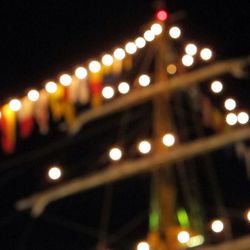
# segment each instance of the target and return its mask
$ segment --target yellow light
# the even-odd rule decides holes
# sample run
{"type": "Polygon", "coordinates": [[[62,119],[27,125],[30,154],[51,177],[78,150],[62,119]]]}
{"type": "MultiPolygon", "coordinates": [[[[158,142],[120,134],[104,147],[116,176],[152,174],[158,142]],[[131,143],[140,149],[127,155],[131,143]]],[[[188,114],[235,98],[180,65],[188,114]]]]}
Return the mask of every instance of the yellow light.
{"type": "Polygon", "coordinates": [[[197,51],[197,46],[194,44],[191,43],[187,44],[185,48],[185,52],[189,55],[192,56],[196,55],[197,51]]]}
{"type": "Polygon", "coordinates": [[[29,100],[33,102],[37,101],[39,99],[39,95],[40,95],[38,91],[33,89],[34,90],[30,90],[27,95],[29,100]]]}
{"type": "Polygon", "coordinates": [[[224,107],[229,111],[231,111],[235,109],[236,107],[236,101],[234,99],[230,98],[229,98],[227,99],[226,99],[224,103],[224,107]]]}
{"type": "Polygon", "coordinates": [[[145,87],[149,85],[151,81],[150,77],[148,75],[144,74],[140,76],[139,79],[139,85],[145,87]]]}
{"type": "Polygon", "coordinates": [[[102,61],[103,65],[107,66],[111,66],[112,65],[114,60],[113,58],[110,54],[106,54],[102,57],[102,61]]]}
{"type": "Polygon", "coordinates": [[[61,74],[59,81],[60,79],[60,83],[64,86],[68,86],[71,85],[72,81],[72,80],[71,76],[67,74],[63,74],[62,76],[61,74]]]}
{"type": "Polygon", "coordinates": [[[200,52],[200,55],[203,60],[207,61],[211,59],[212,57],[212,53],[211,49],[207,48],[203,48],[200,52]]]}
{"type": "Polygon", "coordinates": [[[190,237],[190,239],[187,243],[187,246],[191,248],[194,247],[196,247],[202,245],[205,241],[204,236],[200,235],[195,235],[197,236],[190,237]]]}
{"type": "Polygon", "coordinates": [[[162,139],[162,141],[165,146],[170,147],[174,145],[175,143],[175,138],[173,134],[169,133],[168,133],[164,135],[162,139]]]}
{"type": "Polygon", "coordinates": [[[177,71],[177,67],[173,64],[169,64],[167,67],[167,72],[172,75],[176,73],[177,71]]]}
{"type": "Polygon", "coordinates": [[[163,29],[162,26],[158,23],[153,24],[151,27],[151,31],[155,34],[153,35],[157,35],[156,36],[161,34],[163,29]]]}
{"type": "Polygon", "coordinates": [[[226,123],[231,126],[235,125],[237,123],[238,119],[237,120],[237,115],[233,113],[229,113],[228,115],[227,113],[226,119],[226,123]]]}
{"type": "Polygon", "coordinates": [[[223,85],[222,82],[221,82],[217,80],[215,82],[214,80],[211,84],[211,88],[212,92],[216,93],[220,93],[223,89],[223,85]]]}
{"type": "Polygon", "coordinates": [[[137,245],[137,250],[150,250],[150,247],[148,243],[146,242],[139,242],[137,245]]]}
{"type": "Polygon", "coordinates": [[[101,65],[98,61],[94,60],[90,62],[89,65],[89,69],[92,73],[96,73],[100,71],[101,69],[101,65]]]}
{"type": "Polygon", "coordinates": [[[129,54],[133,54],[137,51],[137,47],[136,47],[135,43],[131,42],[128,42],[125,47],[126,52],[129,54]]]}
{"type": "Polygon", "coordinates": [[[249,115],[245,112],[240,112],[237,117],[239,123],[242,124],[246,124],[249,120],[249,115]]]}
{"type": "Polygon", "coordinates": [[[122,94],[127,94],[128,93],[130,89],[130,85],[126,82],[121,82],[118,86],[118,91],[122,94]]]}
{"type": "Polygon", "coordinates": [[[182,58],[182,62],[184,66],[189,67],[194,63],[194,58],[190,55],[184,55],[182,58]]]}
{"type": "Polygon", "coordinates": [[[138,148],[139,152],[143,154],[147,154],[150,153],[151,149],[151,143],[149,141],[145,140],[143,141],[142,141],[138,144],[138,148]]]}
{"type": "Polygon", "coordinates": [[[219,233],[223,231],[224,227],[224,223],[220,220],[216,220],[212,222],[211,227],[212,231],[216,233],[219,233]]]}
{"type": "Polygon", "coordinates": [[[123,60],[124,59],[126,55],[124,50],[121,48],[117,48],[114,52],[114,57],[118,60],[123,60]]]}
{"type": "Polygon", "coordinates": [[[58,87],[57,88],[57,84],[55,82],[49,81],[51,82],[46,83],[45,88],[47,92],[51,94],[56,92],[58,87]]]}
{"type": "Polygon", "coordinates": [[[9,106],[12,111],[19,111],[21,109],[22,105],[20,100],[16,99],[12,99],[9,103],[9,106]]]}
{"type": "Polygon", "coordinates": [[[145,39],[141,37],[138,37],[135,41],[135,43],[138,48],[142,48],[145,47],[146,43],[145,39]]]}
{"type": "Polygon", "coordinates": [[[250,221],[250,208],[246,213],[246,217],[249,223],[250,221]]]}
{"type": "Polygon", "coordinates": [[[61,178],[62,174],[62,173],[61,169],[57,166],[52,166],[54,167],[49,168],[48,173],[48,177],[52,180],[57,180],[61,178]]]}
{"type": "Polygon", "coordinates": [[[82,67],[78,67],[75,71],[75,74],[78,79],[85,79],[87,76],[87,72],[86,68],[82,67]]]}
{"type": "Polygon", "coordinates": [[[114,91],[113,87],[109,86],[107,86],[102,89],[102,94],[105,99],[111,99],[114,95],[114,91]]]}
{"type": "Polygon", "coordinates": [[[177,238],[180,243],[184,244],[188,242],[190,238],[190,236],[188,232],[186,231],[182,231],[178,233],[177,238]]]}
{"type": "Polygon", "coordinates": [[[181,35],[181,31],[179,27],[175,26],[174,26],[170,28],[169,33],[170,37],[174,39],[178,39],[181,35]]]}
{"type": "Polygon", "coordinates": [[[115,147],[111,149],[110,148],[109,155],[110,159],[114,161],[119,161],[122,157],[122,152],[120,148],[115,147]]]}
{"type": "Polygon", "coordinates": [[[153,41],[155,37],[154,33],[150,30],[147,30],[144,34],[144,39],[149,42],[153,41]]]}

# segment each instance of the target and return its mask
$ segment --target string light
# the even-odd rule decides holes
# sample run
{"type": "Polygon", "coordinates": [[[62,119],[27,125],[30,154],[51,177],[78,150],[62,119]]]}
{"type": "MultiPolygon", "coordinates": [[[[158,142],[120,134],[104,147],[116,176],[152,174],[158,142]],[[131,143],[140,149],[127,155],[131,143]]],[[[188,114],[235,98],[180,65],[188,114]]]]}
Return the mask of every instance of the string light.
{"type": "Polygon", "coordinates": [[[243,125],[247,123],[249,120],[249,115],[245,112],[240,112],[237,116],[238,122],[243,125]]]}
{"type": "Polygon", "coordinates": [[[48,93],[52,94],[56,92],[58,87],[56,83],[51,81],[47,83],[46,82],[45,89],[48,93]]]}
{"type": "Polygon", "coordinates": [[[145,87],[149,85],[151,81],[150,77],[148,75],[144,74],[140,76],[138,82],[139,80],[139,85],[145,87]]]}
{"type": "Polygon", "coordinates": [[[150,142],[146,140],[144,140],[140,142],[137,147],[138,147],[139,152],[143,154],[147,154],[150,153],[152,147],[150,142]]]}
{"type": "Polygon", "coordinates": [[[123,60],[124,59],[126,55],[124,50],[121,48],[117,48],[114,52],[114,57],[118,60],[123,60]]]}
{"type": "Polygon", "coordinates": [[[178,39],[181,35],[181,31],[179,27],[175,26],[174,26],[170,28],[169,33],[170,37],[174,39],[178,39]]]}
{"type": "Polygon", "coordinates": [[[190,237],[189,241],[186,243],[189,248],[197,247],[198,246],[202,245],[205,241],[204,236],[202,235],[195,235],[197,236],[190,237]]]}
{"type": "Polygon", "coordinates": [[[139,242],[137,245],[137,250],[150,250],[150,247],[148,243],[143,241],[144,242],[139,242]]]}
{"type": "Polygon", "coordinates": [[[212,57],[212,53],[211,49],[207,48],[203,48],[200,52],[200,55],[203,60],[206,61],[210,60],[212,57]]]}
{"type": "Polygon", "coordinates": [[[89,70],[93,73],[98,73],[101,69],[101,65],[98,61],[94,60],[90,62],[89,65],[89,70]]]}
{"type": "Polygon", "coordinates": [[[192,66],[192,65],[194,62],[194,58],[190,55],[184,55],[182,58],[182,62],[184,66],[188,67],[192,66]]]}
{"type": "Polygon", "coordinates": [[[177,71],[177,67],[173,64],[169,64],[167,67],[167,72],[172,75],[176,73],[177,71]]]}
{"type": "Polygon", "coordinates": [[[16,99],[12,99],[9,103],[9,106],[12,111],[19,111],[21,109],[22,105],[20,100],[16,99]]]}
{"type": "Polygon", "coordinates": [[[158,11],[156,15],[157,19],[160,21],[166,21],[168,17],[168,13],[164,10],[162,9],[158,11]]]}
{"type": "Polygon", "coordinates": [[[128,93],[130,89],[130,85],[126,82],[121,82],[118,86],[118,91],[122,94],[127,94],[128,93]]]}
{"type": "Polygon", "coordinates": [[[175,143],[175,138],[173,134],[169,133],[168,133],[164,135],[162,139],[162,141],[165,146],[170,147],[174,145],[175,143]]]}
{"type": "Polygon", "coordinates": [[[33,89],[29,91],[27,95],[28,99],[33,102],[37,101],[39,99],[39,95],[40,95],[38,91],[33,89]]]}
{"type": "Polygon", "coordinates": [[[156,23],[151,26],[151,30],[155,36],[160,35],[161,34],[163,30],[162,26],[158,23],[156,23]]]}
{"type": "Polygon", "coordinates": [[[144,34],[144,39],[149,42],[153,41],[155,37],[154,33],[150,30],[147,30],[144,34]]]}
{"type": "Polygon", "coordinates": [[[197,46],[194,44],[190,43],[186,45],[185,50],[186,54],[191,55],[189,56],[193,56],[196,55],[197,51],[197,46]]]}
{"type": "Polygon", "coordinates": [[[220,93],[223,89],[223,85],[221,81],[216,80],[212,82],[210,87],[211,87],[212,92],[217,93],[215,94],[220,93]]]}
{"type": "Polygon", "coordinates": [[[141,37],[138,37],[135,41],[135,43],[138,48],[142,48],[145,47],[146,43],[145,39],[141,37]]]}
{"type": "Polygon", "coordinates": [[[66,87],[70,85],[71,85],[72,81],[72,80],[71,76],[67,74],[64,74],[60,76],[60,80],[59,78],[61,84],[66,87]]]}
{"type": "Polygon", "coordinates": [[[224,107],[229,111],[231,111],[235,109],[236,107],[236,102],[233,98],[230,98],[226,99],[224,103],[224,107]]]}
{"type": "Polygon", "coordinates": [[[249,223],[250,221],[250,208],[246,213],[246,218],[248,221],[249,223]]]}
{"type": "Polygon", "coordinates": [[[86,68],[82,67],[78,67],[75,71],[75,74],[78,79],[85,79],[87,76],[87,72],[86,68]]]}
{"type": "Polygon", "coordinates": [[[114,161],[119,161],[122,157],[122,152],[120,148],[116,147],[115,147],[111,149],[110,148],[109,155],[110,159],[114,161]]]}
{"type": "Polygon", "coordinates": [[[137,50],[136,44],[132,42],[128,42],[125,47],[126,52],[129,54],[134,54],[137,50]]]}
{"type": "Polygon", "coordinates": [[[102,63],[106,66],[111,66],[112,65],[114,60],[112,56],[109,54],[105,54],[102,58],[102,63]]]}
{"type": "Polygon", "coordinates": [[[178,233],[177,238],[180,243],[184,244],[188,242],[190,238],[190,234],[186,231],[182,231],[178,233]]]}
{"type": "Polygon", "coordinates": [[[235,125],[237,123],[238,119],[237,120],[237,115],[233,113],[229,113],[228,115],[227,113],[226,119],[226,123],[231,126],[235,125]]]}
{"type": "Polygon", "coordinates": [[[111,99],[114,95],[114,91],[113,87],[109,86],[107,86],[102,89],[102,94],[105,99],[111,99]]]}
{"type": "Polygon", "coordinates": [[[60,179],[62,175],[62,171],[61,168],[60,168],[57,166],[52,166],[54,167],[50,167],[48,171],[48,177],[52,180],[54,181],[60,179]]]}
{"type": "Polygon", "coordinates": [[[214,220],[211,224],[211,228],[213,232],[218,233],[222,232],[224,228],[224,223],[220,220],[214,220]]]}

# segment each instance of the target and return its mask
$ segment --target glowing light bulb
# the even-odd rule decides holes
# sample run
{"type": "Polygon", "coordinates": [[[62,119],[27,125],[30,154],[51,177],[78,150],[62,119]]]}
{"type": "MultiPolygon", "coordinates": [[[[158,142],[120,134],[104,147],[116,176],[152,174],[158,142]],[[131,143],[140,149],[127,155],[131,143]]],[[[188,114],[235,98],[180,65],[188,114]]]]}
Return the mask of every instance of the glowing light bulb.
{"type": "Polygon", "coordinates": [[[107,86],[102,89],[102,94],[105,99],[111,99],[114,95],[114,91],[113,87],[109,86],[107,86]]]}
{"type": "Polygon", "coordinates": [[[191,55],[189,56],[193,56],[196,55],[197,51],[197,46],[194,44],[190,43],[186,45],[185,50],[186,54],[191,55]]]}
{"type": "Polygon", "coordinates": [[[184,244],[188,242],[190,238],[190,234],[186,231],[182,231],[178,233],[177,238],[180,243],[184,244]]]}
{"type": "Polygon", "coordinates": [[[124,50],[121,48],[117,48],[114,52],[114,57],[118,60],[123,60],[124,59],[126,55],[124,50]]]}
{"type": "Polygon", "coordinates": [[[93,73],[98,73],[101,69],[101,65],[98,61],[94,60],[90,62],[89,65],[89,70],[93,73]]]}
{"type": "Polygon", "coordinates": [[[109,155],[110,159],[114,161],[117,161],[121,159],[122,157],[122,152],[120,148],[115,147],[111,149],[110,148],[109,155]]]}
{"type": "Polygon", "coordinates": [[[249,120],[249,115],[245,112],[240,112],[237,116],[238,122],[243,125],[244,124],[246,124],[249,120]]]}
{"type": "Polygon", "coordinates": [[[105,54],[102,58],[102,63],[106,66],[111,66],[112,65],[114,60],[112,56],[109,54],[105,54]]]}
{"type": "Polygon", "coordinates": [[[127,94],[128,93],[130,89],[130,85],[126,82],[121,82],[118,86],[118,91],[122,94],[127,94]]]}
{"type": "Polygon", "coordinates": [[[226,99],[224,103],[224,107],[229,111],[231,111],[235,109],[236,107],[236,101],[234,99],[230,98],[229,98],[227,99],[226,99]]]}
{"type": "Polygon", "coordinates": [[[221,82],[217,80],[215,82],[214,80],[211,84],[211,88],[212,92],[216,93],[216,94],[221,92],[223,90],[223,86],[222,82],[221,82]]]}
{"type": "Polygon", "coordinates": [[[190,55],[184,55],[182,58],[182,62],[184,66],[188,67],[192,66],[194,62],[194,58],[190,55]]]}
{"type": "Polygon", "coordinates": [[[147,154],[150,153],[151,149],[151,143],[149,141],[145,140],[143,141],[142,141],[138,144],[138,148],[139,152],[143,154],[147,154]]]}
{"type": "Polygon", "coordinates": [[[139,85],[145,87],[149,85],[151,81],[150,77],[148,75],[144,74],[140,76],[139,79],[139,85]]]}
{"type": "Polygon", "coordinates": [[[201,59],[204,59],[202,60],[207,61],[211,59],[212,57],[212,53],[211,49],[207,48],[203,48],[200,52],[201,59]]]}
{"type": "Polygon", "coordinates": [[[59,81],[60,79],[60,83],[64,86],[68,86],[71,85],[72,81],[72,80],[71,76],[67,74],[63,74],[62,76],[61,74],[59,81]]]}
{"type": "Polygon", "coordinates": [[[133,54],[137,51],[137,47],[135,43],[131,42],[128,42],[125,46],[125,51],[129,54],[133,54]]]}
{"type": "Polygon", "coordinates": [[[78,67],[75,71],[75,74],[78,79],[85,79],[87,76],[87,72],[86,68],[82,67],[78,67]]]}
{"type": "Polygon", "coordinates": [[[45,89],[48,93],[52,94],[56,92],[58,87],[56,83],[51,81],[47,83],[46,82],[45,89]]]}
{"type": "Polygon", "coordinates": [[[27,95],[28,99],[33,102],[37,101],[38,100],[40,95],[38,91],[33,89],[34,90],[30,90],[27,95]]]}
{"type": "Polygon", "coordinates": [[[156,36],[161,34],[163,30],[162,25],[158,24],[160,23],[156,23],[151,26],[151,31],[152,31],[155,36],[156,34],[156,36]]]}
{"type": "Polygon", "coordinates": [[[157,19],[160,21],[166,21],[168,17],[168,13],[164,10],[162,9],[158,11],[156,15],[157,19]]]}
{"type": "Polygon", "coordinates": [[[21,109],[22,105],[21,101],[17,99],[13,99],[9,102],[9,106],[12,111],[19,111],[21,109]]]}
{"type": "Polygon", "coordinates": [[[246,218],[248,221],[249,223],[250,221],[250,208],[246,213],[246,218]]]}
{"type": "Polygon", "coordinates": [[[176,73],[177,71],[177,67],[173,64],[169,64],[167,67],[167,72],[172,75],[176,73]]]}
{"type": "Polygon", "coordinates": [[[150,247],[148,243],[146,242],[139,242],[137,245],[137,250],[150,250],[150,247]]]}
{"type": "Polygon", "coordinates": [[[175,138],[173,134],[169,133],[168,133],[164,135],[162,139],[162,141],[165,146],[170,147],[174,145],[175,143],[175,138]]]}
{"type": "Polygon", "coordinates": [[[236,124],[238,120],[237,115],[233,113],[229,113],[228,115],[227,113],[226,119],[226,123],[231,126],[235,125],[236,124]]]}
{"type": "Polygon", "coordinates": [[[145,35],[143,35],[145,40],[149,42],[153,41],[155,39],[155,35],[154,34],[151,30],[147,30],[144,34],[145,35]]]}
{"type": "Polygon", "coordinates": [[[138,48],[142,48],[145,47],[146,43],[145,39],[141,37],[138,37],[135,41],[135,43],[138,48]]]}
{"type": "Polygon", "coordinates": [[[224,223],[220,220],[214,220],[211,225],[211,228],[213,232],[218,233],[222,232],[224,228],[224,223]]]}
{"type": "Polygon", "coordinates": [[[50,168],[49,167],[48,173],[48,177],[52,180],[56,180],[60,179],[62,175],[62,171],[61,168],[58,167],[58,166],[54,166],[50,168]]]}
{"type": "Polygon", "coordinates": [[[181,35],[181,31],[179,27],[175,26],[174,26],[170,28],[169,33],[170,37],[174,39],[178,39],[181,35]]]}

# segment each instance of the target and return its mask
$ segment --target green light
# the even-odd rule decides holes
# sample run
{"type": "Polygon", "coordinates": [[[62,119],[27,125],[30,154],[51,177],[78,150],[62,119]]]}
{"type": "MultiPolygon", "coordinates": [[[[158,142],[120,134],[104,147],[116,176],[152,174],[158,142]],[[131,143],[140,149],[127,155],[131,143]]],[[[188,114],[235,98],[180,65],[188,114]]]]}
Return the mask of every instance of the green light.
{"type": "Polygon", "coordinates": [[[149,219],[149,226],[151,231],[154,231],[158,229],[159,227],[159,216],[158,212],[154,211],[153,210],[150,214],[149,219]]]}
{"type": "Polygon", "coordinates": [[[202,235],[199,235],[191,237],[187,243],[187,246],[190,247],[195,247],[203,244],[204,242],[204,237],[202,235]]]}
{"type": "Polygon", "coordinates": [[[177,212],[177,217],[179,224],[183,227],[189,227],[190,225],[189,219],[186,211],[184,208],[180,208],[177,212]]]}

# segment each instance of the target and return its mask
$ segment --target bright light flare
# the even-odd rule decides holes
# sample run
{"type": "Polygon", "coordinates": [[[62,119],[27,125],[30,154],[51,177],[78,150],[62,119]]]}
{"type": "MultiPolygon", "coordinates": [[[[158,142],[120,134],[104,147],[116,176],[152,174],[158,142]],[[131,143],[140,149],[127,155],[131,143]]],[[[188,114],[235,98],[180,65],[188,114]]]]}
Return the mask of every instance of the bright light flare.
{"type": "Polygon", "coordinates": [[[85,79],[87,76],[87,72],[86,68],[82,67],[78,67],[75,71],[75,74],[78,79],[85,79]]]}
{"type": "Polygon", "coordinates": [[[101,69],[101,65],[98,61],[94,60],[90,62],[89,65],[89,70],[93,73],[98,73],[101,69]]]}
{"type": "Polygon", "coordinates": [[[175,26],[174,26],[170,28],[169,33],[170,37],[174,39],[178,39],[181,35],[181,31],[179,27],[175,26]]]}
{"type": "Polygon", "coordinates": [[[60,179],[62,175],[62,172],[61,168],[60,168],[57,166],[52,166],[54,167],[49,168],[48,173],[48,177],[52,180],[54,181],[60,179]]]}
{"type": "Polygon", "coordinates": [[[38,100],[40,95],[38,91],[33,89],[29,91],[27,95],[28,99],[33,102],[37,101],[38,100]]]}
{"type": "Polygon", "coordinates": [[[113,58],[110,54],[106,54],[102,57],[102,61],[103,65],[107,66],[111,66],[112,65],[114,60],[113,58]]]}
{"type": "Polygon", "coordinates": [[[246,213],[246,218],[248,221],[249,223],[250,221],[250,208],[246,213]]]}
{"type": "Polygon", "coordinates": [[[139,80],[139,85],[143,87],[145,87],[149,85],[151,81],[150,77],[148,75],[144,74],[140,76],[138,82],[139,80]]]}
{"type": "Polygon", "coordinates": [[[223,89],[223,85],[221,81],[215,80],[217,81],[214,81],[212,82],[210,87],[212,91],[213,92],[217,94],[221,92],[223,89]]]}
{"type": "Polygon", "coordinates": [[[207,61],[211,59],[213,54],[211,49],[207,48],[203,48],[200,52],[200,56],[202,60],[207,61]]]}
{"type": "Polygon", "coordinates": [[[146,43],[145,39],[141,37],[138,37],[135,41],[135,43],[138,48],[142,48],[145,47],[146,43]]]}
{"type": "Polygon", "coordinates": [[[147,154],[151,152],[151,149],[152,147],[150,142],[146,140],[144,140],[140,142],[137,147],[138,147],[139,152],[143,154],[147,154]]]}
{"type": "Polygon", "coordinates": [[[186,231],[182,231],[178,233],[177,238],[180,243],[184,244],[188,242],[190,238],[190,234],[186,231]]]}
{"type": "Polygon", "coordinates": [[[243,125],[247,123],[248,123],[249,119],[249,115],[245,112],[240,112],[237,116],[238,122],[243,125]]]}
{"type": "Polygon", "coordinates": [[[173,135],[174,134],[168,133],[163,136],[162,141],[165,146],[170,147],[174,145],[175,143],[175,136],[173,135]]]}
{"type": "Polygon", "coordinates": [[[22,105],[21,101],[17,99],[13,99],[9,102],[9,106],[12,111],[19,111],[21,109],[22,105]]]}
{"type": "Polygon", "coordinates": [[[46,82],[45,89],[48,93],[52,94],[56,92],[58,88],[57,84],[54,82],[51,81],[47,83],[46,82]]]}
{"type": "Polygon", "coordinates": [[[182,62],[184,66],[188,67],[192,66],[194,62],[194,58],[190,55],[184,55],[182,58],[182,62]]]}
{"type": "Polygon", "coordinates": [[[72,81],[72,77],[71,76],[67,74],[64,74],[60,76],[60,80],[59,78],[61,84],[66,87],[70,85],[71,85],[72,81]]]}
{"type": "Polygon", "coordinates": [[[220,220],[214,220],[211,224],[211,228],[213,232],[217,233],[221,233],[224,229],[224,223],[220,220]]]}
{"type": "Polygon", "coordinates": [[[110,148],[109,155],[110,159],[114,161],[119,161],[122,157],[122,152],[120,148],[116,147],[115,147],[111,149],[110,148]]]}
{"type": "Polygon", "coordinates": [[[114,88],[110,86],[107,86],[102,89],[102,94],[105,99],[110,99],[114,96],[115,92],[114,93],[114,88]]]}
{"type": "Polygon", "coordinates": [[[197,51],[198,50],[196,45],[192,43],[190,43],[186,45],[185,50],[186,54],[191,55],[189,56],[193,56],[196,55],[197,51]]]}
{"type": "Polygon", "coordinates": [[[151,26],[151,30],[155,36],[156,36],[161,34],[163,30],[162,25],[158,24],[160,23],[155,23],[151,26]]]}
{"type": "Polygon", "coordinates": [[[139,242],[137,245],[137,250],[150,250],[150,245],[146,242],[142,241],[144,242],[139,242]]]}
{"type": "Polygon", "coordinates": [[[168,14],[165,10],[161,9],[163,10],[159,10],[156,15],[157,19],[160,21],[166,21],[168,17],[168,14]]]}
{"type": "Polygon", "coordinates": [[[226,110],[231,111],[235,109],[236,107],[236,102],[233,98],[229,98],[227,99],[226,99],[224,103],[224,108],[225,106],[226,110]]]}
{"type": "Polygon", "coordinates": [[[118,86],[118,91],[122,94],[127,94],[130,90],[130,85],[126,82],[121,82],[118,86]]]}
{"type": "Polygon", "coordinates": [[[227,114],[226,119],[226,123],[231,126],[233,126],[237,123],[238,119],[236,114],[232,113],[228,113],[230,114],[227,114]]]}
{"type": "Polygon", "coordinates": [[[153,41],[155,39],[155,35],[151,30],[147,30],[144,34],[145,35],[143,35],[145,40],[149,42],[153,41]]]}

